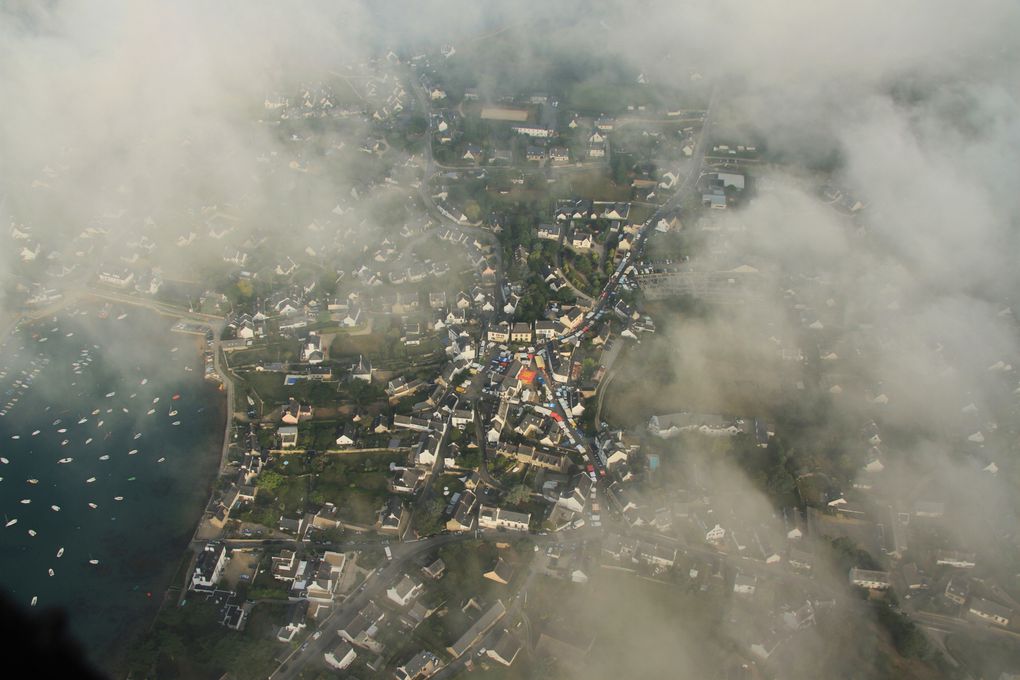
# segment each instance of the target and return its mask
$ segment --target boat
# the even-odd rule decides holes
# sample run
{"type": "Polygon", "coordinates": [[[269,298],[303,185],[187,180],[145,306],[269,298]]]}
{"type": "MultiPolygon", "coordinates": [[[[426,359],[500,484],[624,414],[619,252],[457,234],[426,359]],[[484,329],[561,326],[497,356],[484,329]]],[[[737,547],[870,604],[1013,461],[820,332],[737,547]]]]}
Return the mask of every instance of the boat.
{"type": "Polygon", "coordinates": [[[94,502],[89,502],[88,505],[91,509],[95,509],[98,507],[97,504],[93,503],[94,502]]]}
{"type": "Polygon", "coordinates": [[[37,436],[42,431],[38,430],[36,430],[32,432],[32,436],[37,436]]]}
{"type": "Polygon", "coordinates": [[[117,496],[113,498],[116,501],[121,501],[125,498],[122,496],[117,496]]]}
{"type": "Polygon", "coordinates": [[[114,396],[115,396],[116,392],[114,391],[113,391],[106,394],[106,398],[110,398],[114,396]]]}
{"type": "Polygon", "coordinates": [[[22,504],[24,504],[26,505],[31,503],[31,499],[23,499],[19,502],[22,504]]]}
{"type": "Polygon", "coordinates": [[[57,432],[62,434],[67,432],[67,428],[61,428],[57,430],[57,432]]]}
{"type": "Polygon", "coordinates": [[[172,410],[168,412],[168,416],[173,417],[179,414],[177,410],[172,410]]]}
{"type": "Polygon", "coordinates": [[[122,313],[115,318],[118,320],[122,320],[126,318],[127,317],[127,313],[122,313]]]}
{"type": "Polygon", "coordinates": [[[50,577],[54,576],[55,574],[54,570],[51,568],[47,570],[50,577]]]}
{"type": "Polygon", "coordinates": [[[36,606],[38,601],[38,597],[37,596],[33,596],[31,602],[31,606],[36,606]]]}
{"type": "Polygon", "coordinates": [[[100,413],[100,409],[96,409],[92,411],[92,415],[97,415],[100,413]]]}
{"type": "Polygon", "coordinates": [[[126,407],[122,407],[122,411],[125,413],[129,413],[129,411],[126,407]]]}
{"type": "Polygon", "coordinates": [[[58,418],[59,419],[54,420],[52,424],[53,425],[55,426],[60,424],[62,421],[62,420],[58,418]]]}
{"type": "Polygon", "coordinates": [[[51,505],[51,509],[56,512],[58,512],[61,510],[60,506],[56,505],[51,505]]]}
{"type": "Polygon", "coordinates": [[[165,457],[162,457],[157,460],[157,463],[161,463],[166,461],[165,457]]]}
{"type": "Polygon", "coordinates": [[[101,420],[97,422],[97,427],[102,427],[105,421],[101,420]]]}
{"type": "Polygon", "coordinates": [[[38,534],[37,533],[35,530],[31,529],[30,529],[26,532],[30,535],[28,536],[34,537],[38,534]]]}
{"type": "Polygon", "coordinates": [[[154,404],[158,403],[160,399],[160,397],[155,397],[152,402],[154,404]]]}
{"type": "Polygon", "coordinates": [[[135,440],[139,439],[142,435],[142,433],[138,432],[140,433],[136,433],[133,438],[135,440]]]}
{"type": "Polygon", "coordinates": [[[181,397],[181,395],[179,394],[175,394],[172,396],[172,400],[179,400],[181,397]]]}
{"type": "Polygon", "coordinates": [[[148,381],[148,379],[147,378],[143,378],[140,383],[142,385],[146,385],[148,381]]]}
{"type": "Polygon", "coordinates": [[[9,459],[8,459],[5,457],[0,457],[0,463],[5,464],[9,464],[9,459]]]}
{"type": "Polygon", "coordinates": [[[133,449],[128,452],[128,455],[134,455],[138,453],[138,449],[133,449]]]}
{"type": "Polygon", "coordinates": [[[65,446],[69,443],[69,439],[66,439],[61,442],[61,446],[65,446]]]}
{"type": "Polygon", "coordinates": [[[94,565],[98,565],[99,563],[100,562],[96,559],[90,559],[89,562],[89,564],[94,565]]]}
{"type": "Polygon", "coordinates": [[[28,483],[34,485],[38,483],[38,479],[32,478],[31,478],[27,480],[28,483]]]}
{"type": "Polygon", "coordinates": [[[155,413],[155,409],[150,409],[147,411],[147,415],[151,415],[155,413]]]}
{"type": "Polygon", "coordinates": [[[74,458],[68,457],[67,457],[59,460],[58,459],[58,464],[67,464],[72,462],[74,458]]]}
{"type": "Polygon", "coordinates": [[[93,440],[93,438],[89,437],[91,438],[87,438],[84,443],[86,445],[90,444],[93,440]]]}
{"type": "Polygon", "coordinates": [[[12,440],[16,440],[20,439],[20,435],[12,435],[11,438],[12,440]]]}
{"type": "Polygon", "coordinates": [[[57,558],[61,558],[64,553],[64,548],[60,547],[57,552],[56,555],[57,558]]]}
{"type": "Polygon", "coordinates": [[[93,483],[97,480],[96,479],[95,477],[91,477],[86,480],[86,483],[93,483]]]}
{"type": "Polygon", "coordinates": [[[178,421],[173,421],[171,424],[175,426],[179,426],[181,423],[181,421],[177,420],[178,421]]]}
{"type": "Polygon", "coordinates": [[[14,525],[18,522],[17,518],[9,520],[8,520],[5,525],[6,527],[10,527],[14,525]]]}
{"type": "Polygon", "coordinates": [[[88,419],[84,417],[80,419],[79,418],[78,424],[83,424],[87,422],[88,420],[88,419]]]}
{"type": "Polygon", "coordinates": [[[104,461],[109,460],[110,456],[107,454],[105,454],[99,457],[100,462],[101,461],[104,461]]]}
{"type": "Polygon", "coordinates": [[[175,347],[170,350],[172,354],[173,353],[177,352],[179,348],[177,347],[175,347]]]}

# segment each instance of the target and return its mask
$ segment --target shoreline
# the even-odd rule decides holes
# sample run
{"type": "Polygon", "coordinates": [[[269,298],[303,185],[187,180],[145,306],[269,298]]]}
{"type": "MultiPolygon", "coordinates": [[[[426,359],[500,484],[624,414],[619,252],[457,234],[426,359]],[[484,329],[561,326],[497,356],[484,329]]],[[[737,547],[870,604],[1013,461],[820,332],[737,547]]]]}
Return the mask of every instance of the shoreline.
{"type": "MultiPolygon", "coordinates": [[[[97,650],[102,656],[91,659],[99,672],[110,673],[112,677],[130,677],[126,665],[127,658],[143,635],[150,631],[169,602],[176,604],[187,591],[187,582],[196,554],[194,548],[218,482],[222,476],[229,455],[231,428],[233,420],[233,381],[221,365],[219,339],[223,317],[185,311],[157,301],[139,299],[106,291],[80,290],[42,309],[29,311],[23,309],[10,315],[0,328],[0,346],[5,346],[24,325],[39,322],[48,317],[65,312],[67,308],[86,299],[91,303],[105,302],[139,307],[155,313],[159,316],[192,321],[210,326],[214,334],[213,346],[214,366],[220,381],[220,388],[216,391],[227,397],[223,410],[223,437],[217,465],[207,484],[205,498],[190,537],[171,568],[167,566],[165,579],[159,578],[163,598],[151,613],[147,610],[139,613],[132,631],[106,650],[97,650]],[[180,597],[172,597],[175,589],[180,591],[180,597]],[[184,582],[178,584],[183,570],[184,582]]],[[[202,336],[195,336],[195,349],[199,359],[204,354],[205,342],[202,336]]],[[[212,387],[207,378],[204,382],[212,387]]]]}

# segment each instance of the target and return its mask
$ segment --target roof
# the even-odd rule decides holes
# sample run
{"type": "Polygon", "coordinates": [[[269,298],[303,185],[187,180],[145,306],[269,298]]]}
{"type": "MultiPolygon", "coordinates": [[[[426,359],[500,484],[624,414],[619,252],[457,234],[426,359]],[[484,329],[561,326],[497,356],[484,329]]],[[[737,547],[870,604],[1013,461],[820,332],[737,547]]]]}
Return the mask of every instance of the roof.
{"type": "Polygon", "coordinates": [[[495,604],[488,610],[455,642],[447,650],[455,657],[459,657],[464,654],[471,645],[505,615],[506,609],[501,600],[497,600],[495,604]]]}

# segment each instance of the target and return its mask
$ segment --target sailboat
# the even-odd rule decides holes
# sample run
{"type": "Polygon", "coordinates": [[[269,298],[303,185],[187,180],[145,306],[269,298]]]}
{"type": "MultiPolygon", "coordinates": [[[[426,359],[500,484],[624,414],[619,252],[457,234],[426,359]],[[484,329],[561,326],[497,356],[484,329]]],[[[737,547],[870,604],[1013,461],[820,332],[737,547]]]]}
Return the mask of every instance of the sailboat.
{"type": "Polygon", "coordinates": [[[6,527],[10,527],[14,525],[19,521],[16,517],[15,519],[11,519],[7,521],[5,525],[6,527]]]}
{"type": "Polygon", "coordinates": [[[51,577],[55,575],[55,572],[51,567],[48,571],[49,576],[51,577]]]}
{"type": "Polygon", "coordinates": [[[57,558],[61,558],[63,556],[64,552],[64,548],[60,547],[57,552],[56,555],[57,558]]]}

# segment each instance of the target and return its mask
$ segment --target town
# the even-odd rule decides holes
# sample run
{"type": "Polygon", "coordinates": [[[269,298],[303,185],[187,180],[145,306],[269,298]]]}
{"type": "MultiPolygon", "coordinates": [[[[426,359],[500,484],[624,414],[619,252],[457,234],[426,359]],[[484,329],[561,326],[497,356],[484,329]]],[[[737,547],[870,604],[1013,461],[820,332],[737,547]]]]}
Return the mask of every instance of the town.
{"type": "MultiPolygon", "coordinates": [[[[923,677],[931,669],[973,678],[1019,670],[1016,565],[944,528],[966,518],[950,477],[919,467],[904,485],[904,431],[882,419],[891,397],[856,371],[886,338],[857,325],[838,282],[786,269],[742,247],[741,214],[769,188],[765,171],[785,162],[733,123],[724,86],[691,71],[684,87],[657,85],[642,73],[627,73],[627,81],[504,90],[474,80],[467,56],[479,47],[447,45],[418,54],[391,52],[252,104],[253,123],[289,153],[257,159],[267,179],[290,186],[301,217],[289,225],[240,226],[256,218],[243,203],[190,206],[174,220],[107,214],[49,253],[25,223],[12,227],[24,269],[18,291],[25,310],[41,315],[76,298],[149,307],[178,319],[173,331],[204,338],[206,378],[223,386],[229,413],[219,478],[185,561],[154,625],[130,659],[138,675],[169,661],[159,642],[170,638],[204,658],[201,677],[326,678],[557,677],[622,655],[611,629],[630,625],[657,640],[641,618],[601,621],[634,591],[699,620],[705,677],[778,677],[823,636],[854,660],[853,639],[878,638],[872,670],[895,656],[902,677],[923,677]],[[695,381],[670,360],[676,331],[690,320],[767,308],[775,291],[794,332],[748,323],[747,356],[707,358],[727,367],[746,400],[697,398],[672,384],[695,381]],[[864,403],[835,434],[819,434],[838,403],[864,403]],[[345,187],[328,202],[305,200],[304,182],[345,187]],[[133,241],[106,239],[124,219],[140,221],[133,241]],[[712,626],[726,620],[732,640],[711,639],[712,626]],[[739,483],[720,460],[747,474],[739,483]]],[[[960,454],[960,474],[982,490],[1003,483],[986,442],[1009,435],[1006,419],[963,401],[958,421],[939,424],[960,454]]],[[[817,203],[854,234],[867,225],[867,198],[816,173],[817,203]]]]}

